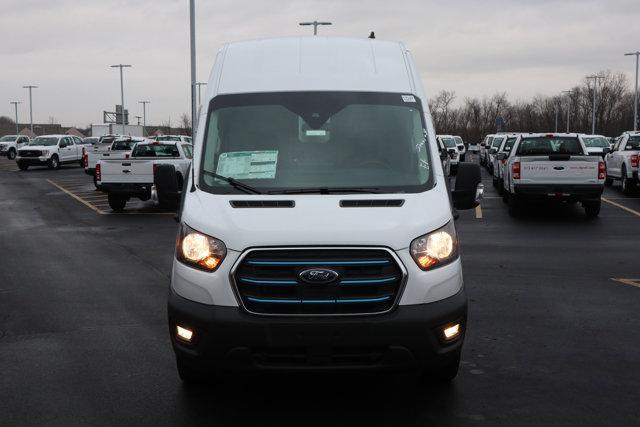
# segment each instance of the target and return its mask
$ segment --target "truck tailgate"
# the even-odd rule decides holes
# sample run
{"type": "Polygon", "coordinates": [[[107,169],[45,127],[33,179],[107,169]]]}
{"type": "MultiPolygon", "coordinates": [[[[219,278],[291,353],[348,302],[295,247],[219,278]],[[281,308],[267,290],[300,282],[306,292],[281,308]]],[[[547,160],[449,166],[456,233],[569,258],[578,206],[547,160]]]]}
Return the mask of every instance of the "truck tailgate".
{"type": "Polygon", "coordinates": [[[598,183],[598,175],[599,157],[579,156],[555,156],[529,156],[520,158],[521,166],[520,183],[561,184],[575,184],[598,183]]]}
{"type": "Polygon", "coordinates": [[[121,160],[100,160],[101,183],[153,183],[154,179],[153,174],[153,160],[138,160],[125,159],[121,160]]]}

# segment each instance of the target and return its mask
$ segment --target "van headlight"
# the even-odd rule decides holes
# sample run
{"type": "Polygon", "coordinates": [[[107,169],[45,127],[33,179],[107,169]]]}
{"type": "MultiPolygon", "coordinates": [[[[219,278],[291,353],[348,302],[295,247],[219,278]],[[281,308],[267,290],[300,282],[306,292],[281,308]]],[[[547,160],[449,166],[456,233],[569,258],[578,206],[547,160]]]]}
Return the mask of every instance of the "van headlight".
{"type": "Polygon", "coordinates": [[[177,239],[176,255],[178,260],[193,267],[206,271],[212,272],[216,270],[222,262],[226,255],[226,245],[220,240],[196,231],[183,223],[177,239]]]}
{"type": "Polygon", "coordinates": [[[410,246],[410,252],[412,257],[421,270],[429,270],[450,263],[458,257],[458,240],[452,220],[443,227],[413,240],[410,246]]]}

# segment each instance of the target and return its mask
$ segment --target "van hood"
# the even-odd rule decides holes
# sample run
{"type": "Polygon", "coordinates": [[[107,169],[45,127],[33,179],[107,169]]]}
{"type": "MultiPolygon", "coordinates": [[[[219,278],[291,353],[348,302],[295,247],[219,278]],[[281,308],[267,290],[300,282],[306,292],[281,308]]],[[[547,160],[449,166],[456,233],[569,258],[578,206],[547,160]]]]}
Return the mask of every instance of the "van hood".
{"type": "Polygon", "coordinates": [[[351,245],[360,246],[383,246],[398,250],[407,248],[413,239],[437,229],[452,220],[450,200],[445,187],[441,185],[425,192],[408,194],[324,195],[216,195],[199,190],[187,194],[181,220],[193,229],[222,240],[229,250],[242,251],[250,247],[279,246],[351,245]],[[340,207],[340,200],[405,200],[401,207],[340,207]],[[294,201],[295,207],[277,208],[266,207],[252,208],[233,207],[230,202],[266,200],[294,201]]]}

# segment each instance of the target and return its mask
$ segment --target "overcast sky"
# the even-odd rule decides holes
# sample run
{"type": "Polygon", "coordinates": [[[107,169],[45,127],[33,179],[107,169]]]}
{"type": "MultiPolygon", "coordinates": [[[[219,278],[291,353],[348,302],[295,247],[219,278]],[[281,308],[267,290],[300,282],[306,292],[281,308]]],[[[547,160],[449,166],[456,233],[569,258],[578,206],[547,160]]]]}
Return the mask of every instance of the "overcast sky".
{"type": "MultiPolygon", "coordinates": [[[[607,69],[625,72],[632,82],[634,67],[633,58],[623,57],[624,52],[640,49],[640,0],[590,0],[568,1],[540,0],[454,0],[438,1],[416,0],[198,0],[196,6],[198,80],[206,82],[216,53],[224,42],[251,38],[310,34],[312,27],[298,27],[301,20],[330,20],[335,25],[321,28],[319,33],[334,36],[366,36],[374,29],[378,38],[404,41],[414,55],[428,94],[434,94],[443,89],[454,90],[459,98],[489,95],[497,91],[506,91],[511,99],[525,98],[538,94],[554,94],[575,84],[587,74],[607,69]]],[[[0,115],[15,115],[9,101],[20,100],[20,122],[28,122],[28,92],[22,86],[30,83],[41,87],[34,90],[34,122],[47,122],[51,116],[63,124],[81,126],[102,122],[102,110],[112,110],[120,100],[119,73],[108,65],[120,63],[132,64],[133,68],[125,70],[125,103],[132,116],[143,114],[138,100],[150,99],[147,122],[157,124],[170,118],[175,124],[181,114],[189,111],[189,38],[188,0],[0,0],[0,115]]]]}

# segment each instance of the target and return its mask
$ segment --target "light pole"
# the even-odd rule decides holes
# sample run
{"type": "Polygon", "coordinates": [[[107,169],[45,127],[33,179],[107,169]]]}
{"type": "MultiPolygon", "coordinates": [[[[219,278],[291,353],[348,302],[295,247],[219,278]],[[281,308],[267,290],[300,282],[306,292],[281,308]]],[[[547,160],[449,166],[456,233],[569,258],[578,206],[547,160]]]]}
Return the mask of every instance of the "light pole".
{"type": "Polygon", "coordinates": [[[32,104],[32,89],[38,88],[38,86],[32,85],[26,85],[22,87],[25,88],[29,89],[29,99],[30,119],[30,129],[33,134],[33,123],[32,104]]]}
{"type": "Polygon", "coordinates": [[[15,108],[15,115],[16,131],[16,135],[20,134],[19,133],[18,116],[18,104],[21,104],[21,102],[17,101],[10,101],[10,104],[13,104],[15,108]]]}
{"type": "Polygon", "coordinates": [[[332,22],[320,22],[315,20],[312,22],[300,22],[299,25],[302,26],[309,26],[313,25],[314,29],[314,36],[317,36],[317,30],[318,26],[332,25],[332,22]]]}
{"type": "Polygon", "coordinates": [[[634,125],[633,130],[637,132],[638,124],[638,63],[640,54],[640,50],[635,52],[625,53],[625,56],[636,56],[636,60],[635,83],[635,87],[634,108],[634,125]]]}
{"type": "Polygon", "coordinates": [[[206,85],[208,84],[205,82],[199,82],[194,84],[198,87],[198,105],[201,105],[201,94],[200,90],[201,86],[206,85]]]}
{"type": "Polygon", "coordinates": [[[195,96],[196,82],[196,63],[195,40],[195,0],[189,0],[190,12],[190,50],[191,68],[190,72],[191,76],[191,120],[192,130],[191,135],[195,136],[194,128],[196,120],[196,100],[195,96]]]}
{"type": "Polygon", "coordinates": [[[593,96],[592,117],[592,130],[591,134],[595,134],[595,130],[596,110],[596,97],[598,81],[600,79],[604,79],[604,75],[593,75],[585,77],[588,80],[593,79],[594,81],[593,96]]]}
{"type": "Polygon", "coordinates": [[[123,68],[130,68],[131,66],[132,65],[119,64],[117,65],[111,65],[111,68],[119,68],[120,70],[120,75],[121,97],[121,109],[122,131],[122,135],[125,135],[125,108],[124,101],[123,78],[123,68]]]}
{"type": "Polygon", "coordinates": [[[562,93],[564,93],[568,94],[567,99],[567,131],[565,132],[569,133],[570,127],[570,105],[571,99],[570,94],[571,96],[572,92],[571,90],[562,91],[562,93]]]}
{"type": "Polygon", "coordinates": [[[555,117],[555,133],[559,132],[558,131],[558,117],[559,113],[558,102],[554,103],[555,117]]]}
{"type": "Polygon", "coordinates": [[[146,104],[150,103],[150,101],[146,100],[142,101],[138,101],[139,104],[140,102],[143,106],[143,136],[146,136],[146,104]]]}

